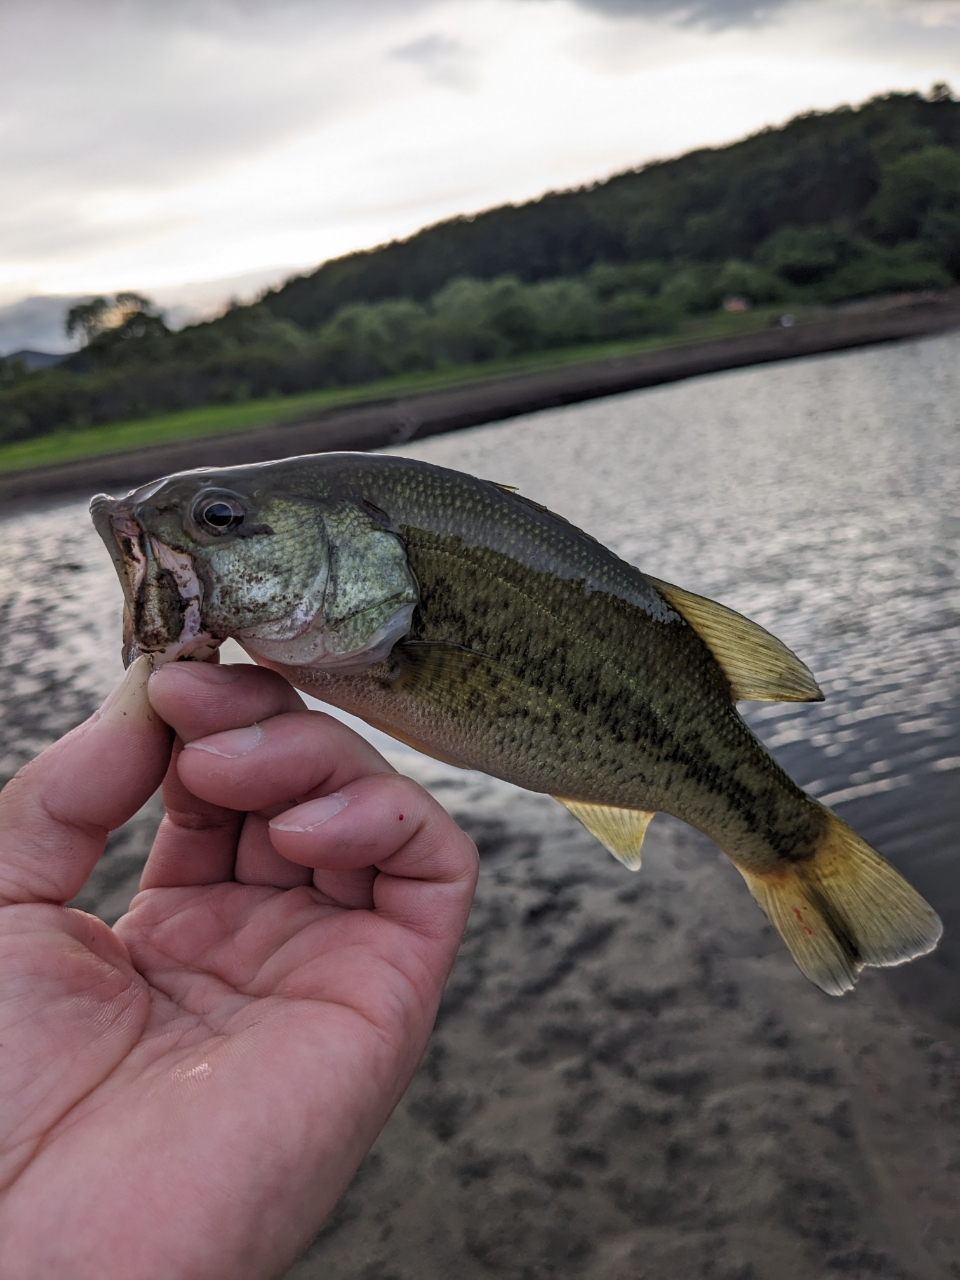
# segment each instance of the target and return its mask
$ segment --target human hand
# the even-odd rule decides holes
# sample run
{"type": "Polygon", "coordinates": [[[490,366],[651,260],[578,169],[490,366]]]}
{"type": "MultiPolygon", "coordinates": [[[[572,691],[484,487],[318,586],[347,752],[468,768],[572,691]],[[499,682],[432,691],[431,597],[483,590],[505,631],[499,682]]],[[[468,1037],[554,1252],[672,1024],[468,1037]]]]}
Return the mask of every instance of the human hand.
{"type": "Polygon", "coordinates": [[[478,868],[474,846],[426,792],[393,771],[371,746],[333,718],[305,711],[293,690],[275,674],[249,666],[171,665],[152,675],[141,659],[106,708],[30,763],[0,794],[0,1273],[8,1280],[194,1280],[275,1277],[294,1259],[332,1208],[406,1087],[421,1057],[469,910],[478,868]],[[165,774],[165,816],[130,910],[113,928],[63,905],[79,891],[103,850],[106,835],[145,803],[165,774]]]}

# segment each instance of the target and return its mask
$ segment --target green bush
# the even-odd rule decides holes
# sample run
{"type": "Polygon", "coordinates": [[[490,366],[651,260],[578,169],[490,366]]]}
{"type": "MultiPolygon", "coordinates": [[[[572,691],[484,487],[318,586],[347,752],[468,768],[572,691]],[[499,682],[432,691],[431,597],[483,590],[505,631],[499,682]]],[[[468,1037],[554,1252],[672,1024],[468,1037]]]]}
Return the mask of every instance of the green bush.
{"type": "Polygon", "coordinates": [[[710,311],[718,306],[723,296],[716,283],[718,274],[715,268],[703,266],[687,266],[669,277],[663,285],[660,294],[664,301],[683,311],[694,313],[710,311]]]}
{"type": "Polygon", "coordinates": [[[937,209],[926,213],[920,225],[918,243],[929,256],[944,266],[954,279],[960,281],[960,214],[937,209]]]}
{"type": "Polygon", "coordinates": [[[528,291],[534,308],[543,345],[547,347],[557,347],[586,343],[597,339],[600,334],[599,309],[595,295],[582,281],[562,279],[531,286],[528,291]]]}
{"type": "Polygon", "coordinates": [[[640,337],[670,333],[676,329],[683,315],[682,309],[668,299],[654,298],[638,290],[617,292],[603,307],[600,316],[601,331],[605,338],[640,337]]]}
{"type": "Polygon", "coordinates": [[[837,302],[873,296],[884,293],[931,289],[941,289],[951,286],[951,276],[943,266],[926,255],[922,246],[912,243],[906,243],[891,249],[885,249],[879,246],[870,246],[862,255],[842,269],[821,287],[821,296],[827,301],[837,302]]]}
{"type": "Polygon", "coordinates": [[[927,215],[938,213],[955,215],[960,208],[960,153],[943,146],[931,146],[905,155],[883,168],[879,189],[866,214],[867,223],[880,241],[892,244],[917,238],[927,215]]]}
{"type": "Polygon", "coordinates": [[[715,282],[715,290],[724,297],[735,296],[743,297],[755,305],[782,300],[788,292],[784,282],[772,272],[758,265],[731,259],[720,269],[715,282]]]}
{"type": "Polygon", "coordinates": [[[862,250],[862,243],[843,225],[800,227],[790,225],[775,232],[760,245],[755,255],[756,262],[795,286],[816,284],[832,275],[855,259],[862,250]]]}

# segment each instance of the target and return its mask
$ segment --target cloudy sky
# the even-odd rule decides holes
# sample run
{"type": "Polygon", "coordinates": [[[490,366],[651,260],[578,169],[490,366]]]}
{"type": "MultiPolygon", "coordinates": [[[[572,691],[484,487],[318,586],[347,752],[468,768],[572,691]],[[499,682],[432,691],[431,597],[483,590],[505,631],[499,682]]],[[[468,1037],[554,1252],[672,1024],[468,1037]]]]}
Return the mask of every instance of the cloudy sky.
{"type": "Polygon", "coordinates": [[[0,0],[0,305],[35,295],[68,295],[137,287],[169,301],[226,297],[236,275],[240,294],[297,267],[407,233],[442,217],[592,180],[657,157],[731,139],[809,108],[827,108],[891,89],[926,89],[937,79],[960,87],[960,0],[0,0]]]}

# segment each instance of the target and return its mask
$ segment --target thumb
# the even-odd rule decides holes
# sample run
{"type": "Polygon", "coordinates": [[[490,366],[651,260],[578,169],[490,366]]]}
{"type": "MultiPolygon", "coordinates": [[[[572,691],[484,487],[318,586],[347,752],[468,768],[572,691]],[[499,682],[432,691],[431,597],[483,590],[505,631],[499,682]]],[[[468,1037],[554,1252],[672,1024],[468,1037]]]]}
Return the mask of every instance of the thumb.
{"type": "Polygon", "coordinates": [[[131,817],[160,785],[169,759],[173,733],[154,711],[145,692],[151,669],[149,658],[142,657],[130,667],[120,685],[95,714],[24,767],[0,793],[0,905],[28,901],[65,902],[78,893],[103,851],[107,835],[131,817]]]}

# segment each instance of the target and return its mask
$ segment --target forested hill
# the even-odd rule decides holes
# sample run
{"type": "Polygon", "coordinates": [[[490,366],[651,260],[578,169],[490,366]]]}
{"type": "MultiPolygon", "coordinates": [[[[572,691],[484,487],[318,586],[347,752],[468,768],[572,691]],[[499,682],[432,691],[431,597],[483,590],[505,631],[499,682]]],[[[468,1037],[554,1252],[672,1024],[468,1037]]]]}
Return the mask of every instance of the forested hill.
{"type": "MultiPolygon", "coordinates": [[[[527,283],[583,273],[594,264],[679,259],[701,262],[750,259],[771,235],[783,227],[807,228],[839,223],[870,235],[876,224],[867,214],[886,177],[890,186],[910,163],[904,158],[935,146],[960,151],[960,103],[943,94],[935,102],[915,94],[897,94],[827,113],[811,113],[722,148],[704,149],[628,172],[579,190],[551,194],[519,206],[505,206],[431,226],[406,240],[336,259],[266,295],[263,301],[273,314],[309,328],[321,324],[347,303],[403,296],[424,302],[456,275],[486,280],[508,273],[527,283]]],[[[890,209],[878,230],[890,243],[917,235],[922,209],[890,209]]],[[[960,215],[960,195],[957,191],[954,212],[960,215]]]]}
{"type": "Polygon", "coordinates": [[[832,303],[905,290],[942,289],[960,281],[960,104],[943,85],[927,96],[898,93],[827,113],[810,114],[723,148],[700,150],[583,188],[440,223],[402,241],[331,261],[247,306],[233,306],[220,318],[172,332],[149,300],[131,292],[73,307],[67,326],[85,337],[84,348],[53,369],[31,371],[23,361],[0,359],[0,442],[198,406],[363,383],[392,375],[440,370],[544,350],[672,333],[716,309],[832,303]]]}

